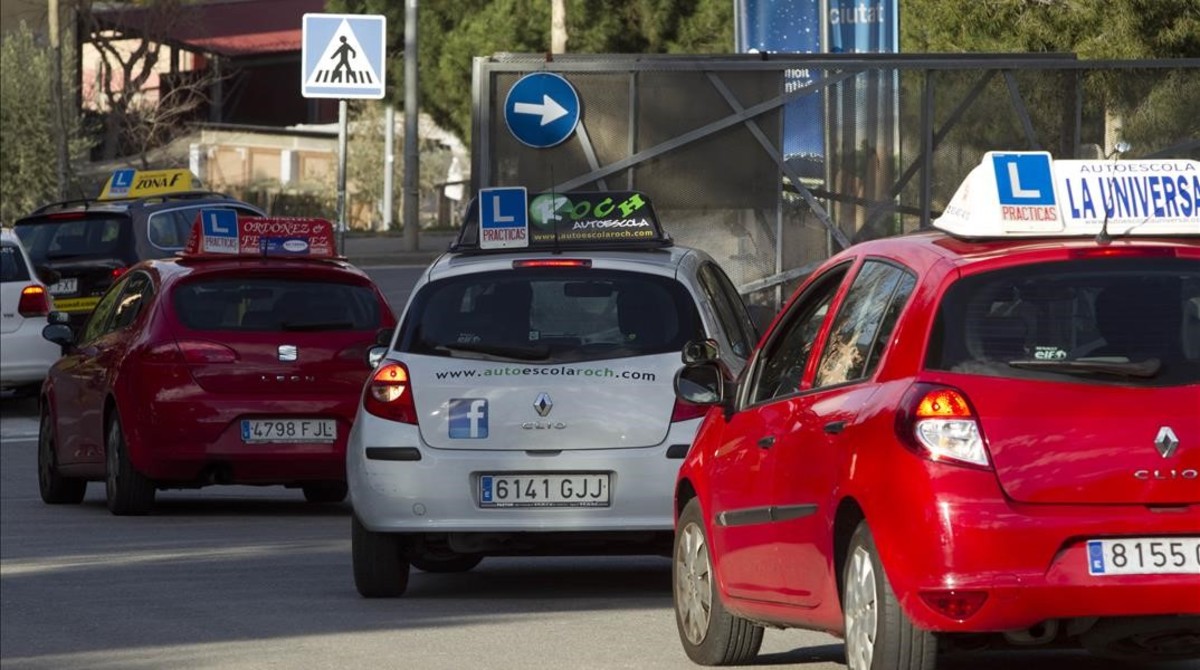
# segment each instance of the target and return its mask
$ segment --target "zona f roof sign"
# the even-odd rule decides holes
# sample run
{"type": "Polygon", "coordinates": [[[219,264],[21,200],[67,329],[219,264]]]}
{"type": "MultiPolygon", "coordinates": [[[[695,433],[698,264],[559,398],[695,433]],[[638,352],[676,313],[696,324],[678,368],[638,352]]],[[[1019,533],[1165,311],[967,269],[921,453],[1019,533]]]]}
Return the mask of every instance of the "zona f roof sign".
{"type": "Polygon", "coordinates": [[[380,99],[385,96],[386,17],[382,15],[318,14],[308,13],[303,16],[302,63],[302,95],[307,98],[380,99]]]}

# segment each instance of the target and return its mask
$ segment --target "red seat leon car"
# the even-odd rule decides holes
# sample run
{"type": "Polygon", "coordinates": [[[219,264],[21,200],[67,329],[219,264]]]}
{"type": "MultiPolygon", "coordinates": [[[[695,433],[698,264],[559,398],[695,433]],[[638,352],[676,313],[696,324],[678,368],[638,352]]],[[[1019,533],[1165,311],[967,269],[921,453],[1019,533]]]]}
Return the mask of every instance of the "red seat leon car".
{"type": "Polygon", "coordinates": [[[688,345],[675,389],[682,400],[712,405],[679,472],[675,494],[674,603],[682,646],[695,662],[713,665],[743,663],[757,655],[765,626],[816,629],[844,637],[849,668],[930,670],[941,653],[1004,646],[1086,649],[1097,654],[1150,661],[1200,658],[1200,163],[1188,160],[1103,162],[1055,161],[1046,153],[988,153],[929,231],[854,245],[828,260],[806,279],[766,333],[737,382],[728,381],[710,346],[688,345]]]}
{"type": "Polygon", "coordinates": [[[345,448],[363,384],[370,371],[366,355],[381,330],[390,334],[396,320],[383,295],[364,272],[334,256],[328,220],[237,217],[233,211],[202,210],[187,250],[178,258],[144,261],[131,268],[106,292],[77,336],[64,322],[46,326],[45,337],[64,346],[64,355],[50,370],[41,392],[38,461],[40,493],[45,503],[80,503],[88,481],[105,480],[107,504],[112,514],[146,514],[152,509],[157,489],[199,487],[212,484],[282,485],[301,488],[310,502],[337,502],[346,498],[345,448]]]}

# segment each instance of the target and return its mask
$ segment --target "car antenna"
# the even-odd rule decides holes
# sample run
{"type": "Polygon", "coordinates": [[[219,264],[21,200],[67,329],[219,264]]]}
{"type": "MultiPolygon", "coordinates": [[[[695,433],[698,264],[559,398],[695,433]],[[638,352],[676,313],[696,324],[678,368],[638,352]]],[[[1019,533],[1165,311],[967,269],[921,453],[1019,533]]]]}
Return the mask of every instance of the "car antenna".
{"type": "MultiPolygon", "coordinates": [[[[1105,206],[1105,214],[1101,228],[1096,237],[1096,243],[1102,246],[1110,244],[1112,240],[1111,235],[1107,232],[1107,227],[1110,215],[1110,211],[1109,207],[1105,206]]],[[[1115,144],[1113,151],[1105,158],[1112,158],[1114,165],[1122,154],[1130,150],[1130,145],[1126,142],[1120,141],[1115,144]]]]}
{"type": "Polygon", "coordinates": [[[553,165],[551,161],[550,170],[551,185],[550,190],[550,215],[552,220],[553,240],[553,253],[557,255],[561,254],[559,243],[559,232],[557,206],[553,165]]]}

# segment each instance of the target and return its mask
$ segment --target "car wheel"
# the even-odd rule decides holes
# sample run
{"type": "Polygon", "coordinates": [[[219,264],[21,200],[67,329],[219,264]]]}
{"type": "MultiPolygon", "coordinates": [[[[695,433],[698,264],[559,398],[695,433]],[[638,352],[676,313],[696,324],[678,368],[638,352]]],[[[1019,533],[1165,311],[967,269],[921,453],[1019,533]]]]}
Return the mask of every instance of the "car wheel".
{"type": "Polygon", "coordinates": [[[862,521],[852,537],[843,570],[843,607],[847,664],[850,670],[870,670],[874,668],[895,668],[899,670],[934,670],[937,658],[937,639],[932,633],[918,628],[904,614],[886,577],[868,526],[862,521]]]}
{"type": "Polygon", "coordinates": [[[444,555],[428,554],[411,558],[411,565],[425,572],[436,573],[460,573],[469,571],[481,563],[483,556],[476,554],[455,554],[444,555]]]}
{"type": "Polygon", "coordinates": [[[679,636],[686,653],[691,660],[702,665],[733,665],[749,663],[758,653],[763,640],[763,627],[726,611],[718,596],[699,500],[694,498],[685,506],[678,523],[673,554],[673,599],[679,636]]]}
{"type": "Polygon", "coordinates": [[[156,489],[154,483],[136,470],[129,459],[127,448],[119,416],[114,412],[109,421],[105,443],[106,463],[106,500],[109,511],[115,515],[144,515],[149,513],[154,504],[156,489]]]}
{"type": "Polygon", "coordinates": [[[41,412],[38,441],[38,472],[39,490],[42,500],[48,504],[78,504],[82,502],[86,491],[87,480],[61,476],[58,472],[57,457],[52,418],[49,409],[44,407],[41,412]]]}
{"type": "Polygon", "coordinates": [[[303,495],[308,502],[313,503],[337,503],[342,502],[346,498],[348,491],[348,486],[346,482],[322,482],[318,483],[307,484],[302,486],[303,495]]]}
{"type": "Polygon", "coordinates": [[[368,530],[361,522],[356,515],[352,515],[352,556],[355,586],[361,596],[368,598],[400,597],[406,589],[409,578],[409,562],[405,552],[404,536],[394,533],[381,533],[368,530]]]}

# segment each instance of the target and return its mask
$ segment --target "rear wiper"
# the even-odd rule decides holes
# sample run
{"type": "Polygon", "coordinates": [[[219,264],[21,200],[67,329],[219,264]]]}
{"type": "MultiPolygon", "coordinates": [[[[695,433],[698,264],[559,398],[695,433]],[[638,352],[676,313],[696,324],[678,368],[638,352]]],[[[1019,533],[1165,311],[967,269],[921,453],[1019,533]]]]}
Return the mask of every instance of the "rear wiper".
{"type": "Polygon", "coordinates": [[[1022,369],[1041,370],[1070,373],[1089,374],[1097,373],[1128,377],[1149,378],[1156,376],[1162,367],[1161,359],[1151,358],[1136,362],[1120,359],[1084,358],[1073,360],[1015,360],[1006,362],[1009,366],[1022,369]]]}
{"type": "Polygon", "coordinates": [[[87,253],[69,252],[48,253],[46,255],[46,260],[58,260],[71,258],[75,258],[88,255],[87,253]]]}
{"type": "Polygon", "coordinates": [[[438,345],[433,348],[439,352],[452,353],[473,353],[519,360],[535,361],[548,359],[550,355],[550,350],[548,346],[525,347],[476,343],[456,343],[452,345],[438,345]]]}

